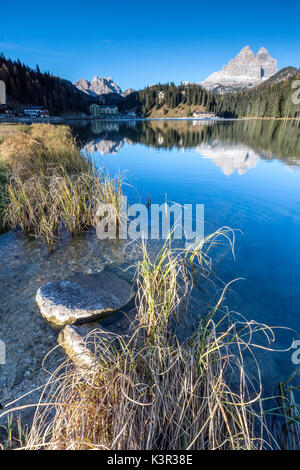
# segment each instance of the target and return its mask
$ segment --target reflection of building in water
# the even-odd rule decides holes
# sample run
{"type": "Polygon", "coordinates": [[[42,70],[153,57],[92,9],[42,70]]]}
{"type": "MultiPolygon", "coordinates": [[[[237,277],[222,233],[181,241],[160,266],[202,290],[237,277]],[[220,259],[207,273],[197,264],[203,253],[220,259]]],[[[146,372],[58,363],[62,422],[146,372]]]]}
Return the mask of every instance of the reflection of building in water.
{"type": "Polygon", "coordinates": [[[247,147],[219,142],[217,142],[210,144],[202,144],[197,147],[197,151],[205,158],[209,158],[219,167],[220,167],[223,173],[228,176],[232,174],[237,170],[238,174],[242,175],[252,168],[255,168],[260,157],[251,149],[247,147]]]}
{"type": "Polygon", "coordinates": [[[193,127],[198,126],[210,126],[215,125],[215,122],[214,121],[210,121],[192,120],[192,123],[193,127]]]}
{"type": "Polygon", "coordinates": [[[99,117],[104,116],[102,117],[111,116],[115,116],[118,114],[118,110],[117,106],[105,105],[100,106],[96,104],[92,104],[89,108],[91,116],[94,117],[99,117]]]}
{"type": "Polygon", "coordinates": [[[126,122],[126,126],[129,127],[136,127],[136,120],[130,120],[126,122]]]}
{"type": "Polygon", "coordinates": [[[102,133],[103,132],[119,132],[119,124],[115,122],[107,122],[95,120],[94,119],[91,123],[91,128],[93,133],[98,134],[102,133]]]}

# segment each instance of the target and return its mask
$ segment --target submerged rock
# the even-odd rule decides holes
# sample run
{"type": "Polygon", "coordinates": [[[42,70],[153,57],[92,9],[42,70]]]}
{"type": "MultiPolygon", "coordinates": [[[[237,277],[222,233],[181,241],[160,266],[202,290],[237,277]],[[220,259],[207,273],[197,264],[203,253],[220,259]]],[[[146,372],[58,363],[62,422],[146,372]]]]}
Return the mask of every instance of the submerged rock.
{"type": "Polygon", "coordinates": [[[118,338],[116,335],[112,336],[111,332],[107,331],[96,324],[89,325],[66,325],[61,331],[58,337],[58,342],[63,348],[70,359],[80,368],[95,370],[97,363],[101,359],[106,362],[114,362],[114,356],[113,351],[116,349],[112,347],[111,342],[118,343],[118,338]]]}
{"type": "Polygon", "coordinates": [[[121,342],[123,346],[131,338],[136,326],[136,311],[134,307],[134,301],[130,301],[126,307],[115,314],[114,318],[109,317],[103,320],[92,322],[82,325],[66,325],[60,332],[57,341],[61,345],[68,356],[77,366],[94,371],[99,361],[103,361],[111,363],[116,360],[115,354],[117,350],[122,348],[121,342]]]}
{"type": "Polygon", "coordinates": [[[103,320],[88,323],[84,325],[66,325],[60,332],[58,336],[57,341],[63,348],[68,357],[79,367],[85,369],[89,369],[93,373],[101,361],[107,363],[114,363],[116,360],[116,351],[124,348],[125,343],[131,340],[132,336],[135,332],[136,324],[136,311],[131,301],[126,307],[117,313],[115,321],[110,318],[103,320]]]}
{"type": "Polygon", "coordinates": [[[41,314],[52,326],[58,327],[62,327],[69,324],[82,323],[94,320],[105,316],[121,308],[127,304],[133,296],[133,292],[129,283],[108,269],[96,274],[78,274],[69,279],[65,280],[50,282],[43,286],[37,291],[36,300],[38,306],[41,314]]]}

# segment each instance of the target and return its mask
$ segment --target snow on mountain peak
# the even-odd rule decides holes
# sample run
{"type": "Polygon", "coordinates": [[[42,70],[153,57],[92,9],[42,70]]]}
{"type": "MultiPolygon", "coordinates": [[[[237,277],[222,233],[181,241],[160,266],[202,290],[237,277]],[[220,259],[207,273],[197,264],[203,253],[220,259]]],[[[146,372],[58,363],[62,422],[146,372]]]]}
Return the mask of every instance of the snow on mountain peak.
{"type": "Polygon", "coordinates": [[[256,56],[249,46],[245,46],[234,59],[231,59],[228,64],[223,66],[222,70],[214,73],[207,78],[202,84],[208,91],[215,91],[219,93],[233,92],[259,85],[264,80],[274,75],[277,71],[277,60],[272,58],[266,48],[262,47],[259,50],[256,56]]]}

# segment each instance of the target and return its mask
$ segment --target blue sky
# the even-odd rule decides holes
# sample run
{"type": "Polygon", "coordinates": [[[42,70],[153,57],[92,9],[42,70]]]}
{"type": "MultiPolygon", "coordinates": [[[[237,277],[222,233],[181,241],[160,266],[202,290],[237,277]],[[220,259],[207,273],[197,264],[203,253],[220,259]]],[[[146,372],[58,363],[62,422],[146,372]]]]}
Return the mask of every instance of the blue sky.
{"type": "Polygon", "coordinates": [[[244,46],[249,45],[255,52],[264,45],[278,61],[279,69],[290,64],[300,68],[300,1],[294,1],[219,1],[137,0],[116,0],[112,2],[99,0],[51,0],[13,0],[1,0],[0,50],[8,57],[16,58],[33,67],[38,63],[42,70],[48,70],[54,74],[73,81],[82,77],[90,79],[94,76],[111,76],[124,89],[131,87],[137,89],[159,82],[203,81],[210,73],[218,70],[244,46]]]}

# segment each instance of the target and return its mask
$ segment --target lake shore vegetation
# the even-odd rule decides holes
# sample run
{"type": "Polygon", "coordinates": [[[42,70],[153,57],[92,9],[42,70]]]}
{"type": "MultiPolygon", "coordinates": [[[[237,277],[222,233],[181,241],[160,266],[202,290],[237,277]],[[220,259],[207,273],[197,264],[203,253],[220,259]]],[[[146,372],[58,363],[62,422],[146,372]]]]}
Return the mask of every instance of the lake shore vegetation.
{"type": "Polygon", "coordinates": [[[113,178],[96,168],[92,161],[81,154],[79,147],[69,127],[40,124],[35,124],[27,128],[25,132],[17,132],[5,138],[0,147],[0,157],[2,168],[2,229],[18,229],[32,236],[42,238],[52,247],[63,229],[73,235],[92,227],[96,227],[98,219],[96,215],[99,203],[112,203],[116,211],[116,217],[119,209],[122,192],[122,184],[118,177],[113,178]]]}
{"type": "Polygon", "coordinates": [[[253,352],[256,334],[264,333],[271,338],[272,332],[267,326],[241,320],[233,320],[229,314],[221,308],[224,292],[214,307],[205,312],[200,312],[200,322],[191,334],[180,339],[180,334],[186,326],[186,315],[190,294],[196,278],[201,282],[201,278],[209,275],[209,248],[223,236],[233,244],[229,230],[224,228],[201,241],[200,245],[192,251],[173,250],[167,242],[154,261],[149,255],[145,244],[142,248],[142,257],[137,267],[136,317],[129,332],[124,335],[107,332],[104,337],[101,330],[94,329],[83,341],[97,345],[92,368],[76,367],[70,361],[61,366],[49,381],[37,410],[32,428],[27,441],[26,449],[115,450],[213,450],[222,449],[243,450],[266,449],[279,446],[267,426],[262,404],[261,387],[258,369],[256,382],[247,374],[244,364],[244,354],[253,352]]]}

